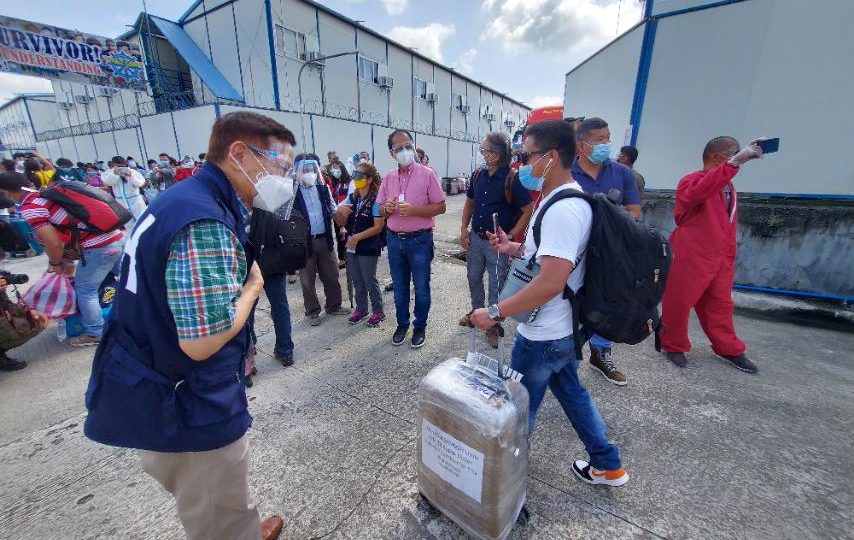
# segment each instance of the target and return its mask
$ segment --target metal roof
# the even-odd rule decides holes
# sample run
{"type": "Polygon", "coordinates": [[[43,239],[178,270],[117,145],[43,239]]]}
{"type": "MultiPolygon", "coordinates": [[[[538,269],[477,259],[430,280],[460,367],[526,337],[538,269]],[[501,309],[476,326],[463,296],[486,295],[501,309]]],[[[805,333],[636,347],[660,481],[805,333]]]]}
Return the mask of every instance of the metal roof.
{"type": "Polygon", "coordinates": [[[150,19],[157,27],[165,38],[176,50],[192,69],[202,80],[211,92],[219,98],[234,101],[244,101],[243,97],[229,82],[209,59],[193,40],[178,24],[156,16],[150,15],[150,19]]]}

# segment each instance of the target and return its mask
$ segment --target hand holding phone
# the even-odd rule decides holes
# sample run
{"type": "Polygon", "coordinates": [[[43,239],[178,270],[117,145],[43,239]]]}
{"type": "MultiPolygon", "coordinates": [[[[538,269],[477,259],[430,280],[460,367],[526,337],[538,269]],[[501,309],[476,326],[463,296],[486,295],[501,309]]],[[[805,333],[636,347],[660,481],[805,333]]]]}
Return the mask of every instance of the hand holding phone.
{"type": "Polygon", "coordinates": [[[493,228],[493,233],[497,233],[499,229],[499,215],[497,212],[492,214],[493,228]]]}
{"type": "Polygon", "coordinates": [[[777,152],[779,149],[780,137],[772,138],[763,138],[756,139],[755,144],[762,149],[763,154],[767,154],[777,152]]]}

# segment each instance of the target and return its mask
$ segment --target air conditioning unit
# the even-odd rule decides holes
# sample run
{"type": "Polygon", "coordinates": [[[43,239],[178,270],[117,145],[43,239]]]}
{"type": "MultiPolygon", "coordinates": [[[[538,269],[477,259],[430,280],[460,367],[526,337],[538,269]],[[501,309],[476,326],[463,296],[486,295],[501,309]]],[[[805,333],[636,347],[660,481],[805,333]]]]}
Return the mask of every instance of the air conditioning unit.
{"type": "Polygon", "coordinates": [[[306,61],[314,63],[320,65],[325,65],[325,60],[318,61],[317,59],[323,56],[321,52],[312,50],[307,52],[306,57],[306,61]]]}
{"type": "Polygon", "coordinates": [[[90,104],[94,99],[92,96],[86,95],[78,95],[74,96],[75,101],[76,101],[81,104],[86,105],[90,104]]]}
{"type": "Polygon", "coordinates": [[[58,105],[61,109],[65,110],[69,110],[74,108],[74,103],[65,101],[63,102],[59,102],[58,105]]]}
{"type": "Polygon", "coordinates": [[[484,119],[489,122],[495,121],[496,117],[495,113],[488,112],[483,115],[484,119]]]}
{"type": "Polygon", "coordinates": [[[97,94],[98,96],[110,99],[116,95],[120,91],[116,88],[110,87],[98,87],[97,94]]]}
{"type": "Polygon", "coordinates": [[[504,125],[509,128],[512,129],[514,126],[515,128],[515,121],[512,120],[508,118],[504,121],[504,125]]]}
{"type": "Polygon", "coordinates": [[[426,96],[426,100],[429,102],[434,103],[438,102],[438,94],[434,93],[427,93],[426,96]]]}
{"type": "Polygon", "coordinates": [[[393,88],[394,84],[394,79],[389,76],[378,76],[376,79],[376,84],[383,88],[393,88]]]}
{"type": "Polygon", "coordinates": [[[469,113],[471,109],[469,105],[461,105],[459,108],[460,111],[464,114],[469,114],[469,113]]]}

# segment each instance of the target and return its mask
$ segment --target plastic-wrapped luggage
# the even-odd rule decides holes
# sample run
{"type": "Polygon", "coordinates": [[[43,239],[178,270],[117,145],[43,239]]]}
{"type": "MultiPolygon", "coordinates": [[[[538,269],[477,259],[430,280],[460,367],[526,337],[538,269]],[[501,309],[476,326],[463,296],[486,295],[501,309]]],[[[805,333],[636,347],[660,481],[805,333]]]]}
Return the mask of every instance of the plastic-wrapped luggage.
{"type": "Polygon", "coordinates": [[[501,365],[504,359],[504,339],[502,334],[499,344],[501,363],[475,351],[473,329],[467,359],[452,358],[435,367],[421,382],[418,393],[419,405],[417,450],[418,456],[417,474],[419,491],[428,502],[472,535],[487,539],[503,539],[507,537],[523,508],[527,490],[528,454],[527,426],[529,399],[526,389],[518,382],[519,376],[501,365]]]}

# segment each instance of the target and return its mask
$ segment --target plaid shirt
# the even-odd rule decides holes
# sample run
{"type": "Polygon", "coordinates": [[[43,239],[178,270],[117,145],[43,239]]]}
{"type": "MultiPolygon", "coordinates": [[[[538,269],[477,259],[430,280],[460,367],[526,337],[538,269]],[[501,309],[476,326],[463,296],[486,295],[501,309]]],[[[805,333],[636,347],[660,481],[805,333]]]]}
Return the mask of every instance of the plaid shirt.
{"type": "Polygon", "coordinates": [[[179,232],[172,242],[165,275],[167,291],[167,300],[176,324],[179,339],[197,339],[229,330],[233,325],[237,302],[242,290],[242,285],[247,275],[247,262],[243,247],[235,236],[223,223],[213,220],[201,220],[192,223],[179,232]]]}

